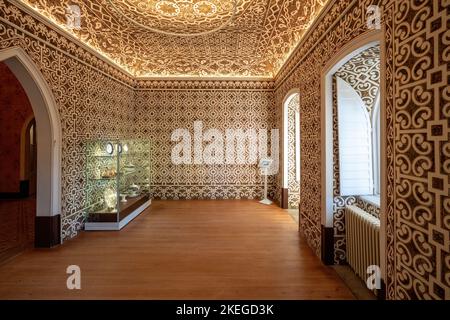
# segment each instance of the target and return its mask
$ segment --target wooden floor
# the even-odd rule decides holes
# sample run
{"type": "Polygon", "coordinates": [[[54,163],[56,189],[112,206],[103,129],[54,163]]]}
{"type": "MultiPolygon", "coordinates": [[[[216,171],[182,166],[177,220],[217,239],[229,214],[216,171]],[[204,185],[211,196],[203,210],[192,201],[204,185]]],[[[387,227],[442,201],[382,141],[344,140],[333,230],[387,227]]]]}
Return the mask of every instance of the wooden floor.
{"type": "Polygon", "coordinates": [[[253,201],[155,201],[150,208],[119,232],[82,232],[80,236],[54,249],[37,249],[26,252],[0,267],[0,298],[63,299],[85,298],[122,299],[353,299],[354,297],[332,268],[323,266],[299,235],[297,225],[285,211],[274,206],[268,207],[253,201]],[[80,265],[82,275],[81,290],[67,290],[66,285],[66,268],[70,265],[80,265]]]}

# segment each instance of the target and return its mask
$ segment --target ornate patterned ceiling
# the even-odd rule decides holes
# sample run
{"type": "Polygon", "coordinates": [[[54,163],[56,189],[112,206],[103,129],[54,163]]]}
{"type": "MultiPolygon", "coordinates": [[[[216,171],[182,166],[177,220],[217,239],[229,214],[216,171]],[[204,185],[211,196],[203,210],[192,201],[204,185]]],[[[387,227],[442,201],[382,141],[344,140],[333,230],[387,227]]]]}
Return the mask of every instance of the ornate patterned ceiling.
{"type": "Polygon", "coordinates": [[[168,35],[194,36],[208,34],[220,30],[231,23],[235,16],[242,11],[248,3],[243,1],[239,3],[238,0],[125,0],[121,1],[107,0],[116,12],[133,24],[153,32],[157,32],[168,35]]]}
{"type": "Polygon", "coordinates": [[[71,34],[136,77],[178,77],[182,76],[223,77],[256,77],[273,78],[281,67],[313,21],[328,0],[90,0],[73,0],[69,1],[53,0],[19,0],[58,25],[71,34]],[[81,24],[79,29],[67,29],[68,5],[78,5],[81,13],[81,24]]]}

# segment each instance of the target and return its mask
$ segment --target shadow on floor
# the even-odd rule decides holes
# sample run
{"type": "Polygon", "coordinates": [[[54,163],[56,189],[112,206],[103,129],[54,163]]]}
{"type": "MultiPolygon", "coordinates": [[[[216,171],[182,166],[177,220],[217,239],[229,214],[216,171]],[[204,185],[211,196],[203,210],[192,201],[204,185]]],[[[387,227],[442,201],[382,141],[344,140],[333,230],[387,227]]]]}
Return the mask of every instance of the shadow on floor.
{"type": "Polygon", "coordinates": [[[349,266],[343,265],[335,265],[330,267],[332,267],[354,295],[358,300],[377,300],[376,296],[366,287],[364,283],[353,271],[349,266]]]}

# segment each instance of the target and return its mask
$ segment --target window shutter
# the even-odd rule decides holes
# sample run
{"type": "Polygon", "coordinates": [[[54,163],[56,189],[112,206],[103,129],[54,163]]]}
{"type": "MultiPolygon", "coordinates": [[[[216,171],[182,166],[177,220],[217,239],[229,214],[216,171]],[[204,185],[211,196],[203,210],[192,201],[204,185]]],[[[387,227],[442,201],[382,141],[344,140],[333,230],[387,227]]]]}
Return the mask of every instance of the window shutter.
{"type": "Polygon", "coordinates": [[[373,194],[372,155],[371,144],[372,139],[369,115],[361,98],[355,90],[345,81],[337,77],[338,122],[340,185],[340,193],[342,196],[359,195],[368,195],[373,194]]]}

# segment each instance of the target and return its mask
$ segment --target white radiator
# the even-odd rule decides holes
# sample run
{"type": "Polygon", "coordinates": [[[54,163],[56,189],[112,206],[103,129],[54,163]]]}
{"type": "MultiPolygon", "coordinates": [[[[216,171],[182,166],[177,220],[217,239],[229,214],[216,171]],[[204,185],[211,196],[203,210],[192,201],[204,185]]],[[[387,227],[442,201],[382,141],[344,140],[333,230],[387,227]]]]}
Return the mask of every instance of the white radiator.
{"type": "Polygon", "coordinates": [[[369,266],[380,266],[380,220],[361,209],[355,206],[347,206],[345,209],[345,222],[346,244],[346,250],[347,262],[359,277],[360,277],[365,283],[368,277],[367,270],[369,266]]]}

